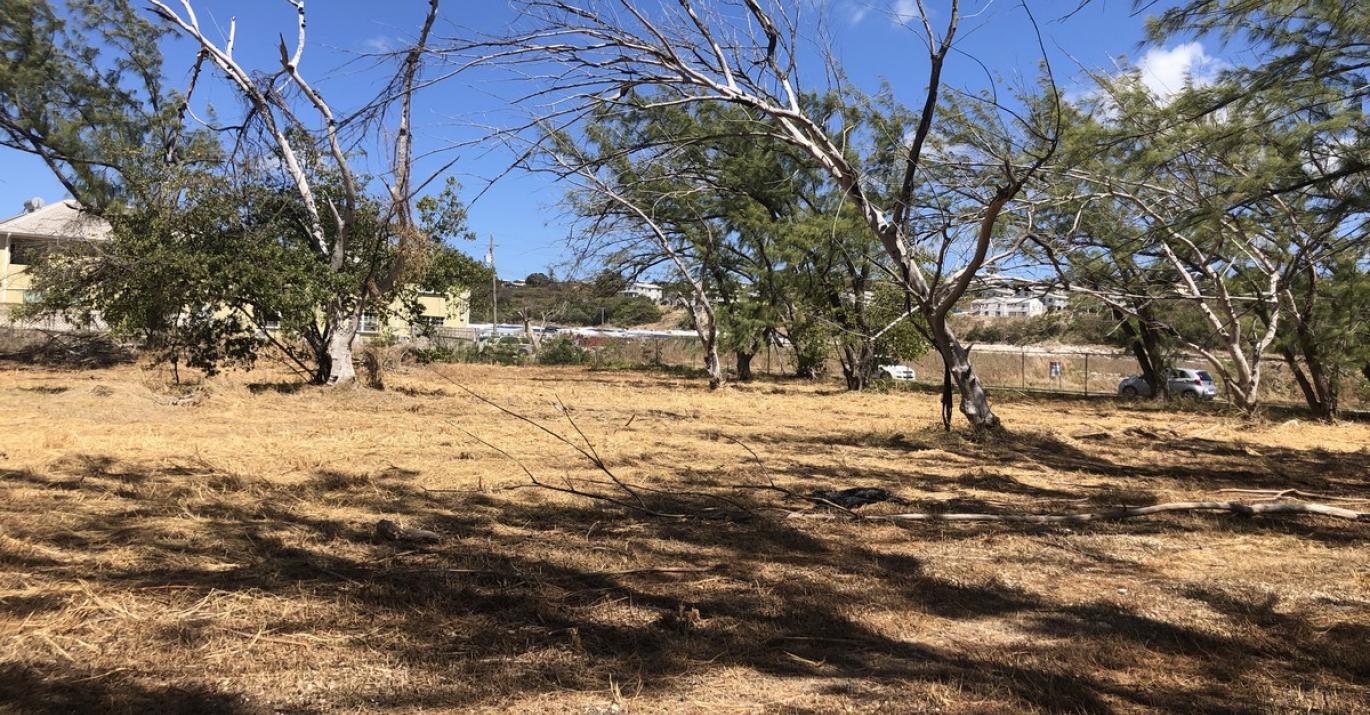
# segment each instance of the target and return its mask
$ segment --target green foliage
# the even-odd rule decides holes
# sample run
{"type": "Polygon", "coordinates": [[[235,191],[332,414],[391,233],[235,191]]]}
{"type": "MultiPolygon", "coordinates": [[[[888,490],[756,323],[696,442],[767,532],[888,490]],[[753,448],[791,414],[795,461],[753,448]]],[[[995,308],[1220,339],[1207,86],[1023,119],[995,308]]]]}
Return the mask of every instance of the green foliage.
{"type": "MultiPolygon", "coordinates": [[[[60,314],[85,324],[105,323],[114,334],[137,338],[164,360],[213,372],[225,366],[250,366],[264,347],[273,345],[301,370],[315,374],[328,339],[330,306],[355,305],[361,285],[397,260],[399,243],[385,239],[379,203],[369,201],[358,208],[341,268],[333,269],[315,251],[300,219],[303,209],[295,192],[282,178],[240,167],[237,173],[186,170],[163,178],[161,186],[179,198],[174,204],[136,204],[107,214],[114,235],[100,250],[59,253],[33,268],[35,286],[44,299],[23,309],[31,317],[60,314]],[[267,320],[280,328],[278,333],[263,330],[267,320]]],[[[454,296],[471,283],[489,276],[488,269],[441,242],[420,242],[421,255],[410,257],[406,282],[372,300],[367,310],[383,322],[396,310],[411,321],[417,319],[420,289],[454,296]]],[[[320,176],[315,188],[325,200],[335,190],[327,176],[320,176]]],[[[449,228],[463,226],[460,212],[445,218],[429,215],[449,228]]]]}
{"type": "Polygon", "coordinates": [[[467,211],[459,196],[460,185],[455,178],[449,177],[444,183],[443,188],[436,194],[422,197],[415,203],[419,218],[419,226],[430,240],[437,243],[443,243],[461,240],[471,241],[475,239],[475,234],[469,230],[467,222],[467,211]]]}
{"type": "Polygon", "coordinates": [[[629,282],[621,273],[609,269],[605,269],[598,273],[591,281],[591,288],[595,298],[611,298],[617,295],[629,286],[629,282]]]}
{"type": "Polygon", "coordinates": [[[419,279],[415,284],[427,292],[444,294],[454,298],[458,293],[490,283],[492,275],[491,269],[483,263],[452,247],[440,244],[429,246],[429,253],[426,264],[420,272],[419,279]]]}
{"type": "MultiPolygon", "coordinates": [[[[520,319],[524,315],[531,321],[575,326],[606,325],[629,327],[657,322],[663,317],[660,308],[650,300],[639,296],[626,296],[613,293],[606,296],[597,284],[578,281],[558,281],[543,283],[528,283],[523,286],[499,285],[498,306],[501,322],[520,319]]],[[[491,303],[488,283],[480,283],[471,293],[473,320],[488,322],[491,316],[491,303]]]]}
{"type": "Polygon", "coordinates": [[[197,161],[214,158],[216,148],[201,134],[182,135],[178,93],[162,86],[160,42],[166,30],[145,18],[139,7],[128,0],[65,0],[60,16],[48,0],[0,0],[0,145],[40,156],[72,195],[88,207],[98,210],[140,198],[156,176],[148,169],[171,155],[197,161]]]}
{"type": "Polygon", "coordinates": [[[465,343],[443,344],[432,344],[414,348],[412,353],[419,364],[472,362],[478,362],[479,354],[478,346],[474,343],[466,342],[465,343]]]}
{"type": "Polygon", "coordinates": [[[908,314],[903,291],[888,283],[882,283],[877,286],[870,306],[871,324],[884,331],[875,340],[875,350],[878,355],[900,361],[912,361],[925,354],[931,347],[925,336],[927,332],[920,316],[908,314]]]}
{"type": "Polygon", "coordinates": [[[632,326],[654,323],[660,320],[662,315],[659,307],[649,299],[639,296],[620,296],[606,300],[606,310],[603,315],[608,322],[615,325],[632,326]]]}
{"type": "Polygon", "coordinates": [[[477,355],[480,362],[504,365],[519,365],[527,363],[532,354],[532,344],[525,339],[511,336],[504,336],[482,341],[478,344],[477,355]]]}
{"type": "Polygon", "coordinates": [[[570,337],[558,337],[543,342],[536,356],[536,361],[543,365],[579,365],[584,364],[590,359],[590,353],[578,345],[570,337]]]}

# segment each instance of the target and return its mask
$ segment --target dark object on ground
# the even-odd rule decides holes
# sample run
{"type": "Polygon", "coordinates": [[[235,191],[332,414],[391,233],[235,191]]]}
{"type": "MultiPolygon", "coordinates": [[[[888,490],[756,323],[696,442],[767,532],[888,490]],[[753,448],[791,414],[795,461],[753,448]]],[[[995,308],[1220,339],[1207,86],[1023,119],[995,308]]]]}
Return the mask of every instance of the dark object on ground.
{"type": "Polygon", "coordinates": [[[441,541],[442,537],[436,532],[420,529],[403,527],[393,520],[380,520],[376,526],[376,533],[378,537],[385,540],[430,543],[441,541]]]}
{"type": "Polygon", "coordinates": [[[106,334],[96,332],[62,331],[7,327],[0,329],[0,361],[4,361],[66,369],[98,369],[132,361],[137,357],[131,346],[118,343],[106,334]]]}
{"type": "Polygon", "coordinates": [[[884,502],[907,504],[907,500],[901,498],[882,488],[849,488],[841,490],[820,490],[811,493],[808,498],[818,504],[824,506],[836,505],[848,509],[853,509],[875,503],[884,502]]]}

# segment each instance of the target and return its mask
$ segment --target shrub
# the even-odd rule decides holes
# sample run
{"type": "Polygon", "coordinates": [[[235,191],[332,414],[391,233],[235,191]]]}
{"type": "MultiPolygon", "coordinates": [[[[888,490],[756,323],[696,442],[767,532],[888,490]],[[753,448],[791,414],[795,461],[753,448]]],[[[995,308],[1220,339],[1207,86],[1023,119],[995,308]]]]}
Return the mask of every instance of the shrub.
{"type": "Polygon", "coordinates": [[[442,344],[435,343],[428,346],[414,349],[413,353],[416,361],[423,364],[436,363],[474,362],[478,360],[478,350],[474,343],[442,344]]]}
{"type": "Polygon", "coordinates": [[[536,357],[538,363],[544,365],[580,365],[586,363],[589,358],[589,351],[581,347],[568,337],[560,337],[543,343],[536,357]]]}

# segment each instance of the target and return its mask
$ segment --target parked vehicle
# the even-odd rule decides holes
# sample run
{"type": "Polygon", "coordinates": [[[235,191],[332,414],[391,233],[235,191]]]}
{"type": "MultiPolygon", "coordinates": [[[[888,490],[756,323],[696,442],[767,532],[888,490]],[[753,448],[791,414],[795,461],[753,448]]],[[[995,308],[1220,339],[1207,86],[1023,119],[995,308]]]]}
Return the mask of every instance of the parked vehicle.
{"type": "MultiPolygon", "coordinates": [[[[1205,370],[1189,368],[1177,368],[1167,371],[1168,390],[1172,396],[1181,399],[1196,399],[1210,400],[1216,398],[1218,392],[1216,384],[1211,374],[1205,370]]],[[[1141,376],[1131,376],[1123,379],[1119,384],[1118,394],[1124,398],[1151,397],[1151,388],[1141,376]]]]}
{"type": "Polygon", "coordinates": [[[916,376],[914,369],[908,366],[900,364],[888,364],[877,367],[877,376],[882,379],[886,379],[903,382],[915,380],[916,376]]]}

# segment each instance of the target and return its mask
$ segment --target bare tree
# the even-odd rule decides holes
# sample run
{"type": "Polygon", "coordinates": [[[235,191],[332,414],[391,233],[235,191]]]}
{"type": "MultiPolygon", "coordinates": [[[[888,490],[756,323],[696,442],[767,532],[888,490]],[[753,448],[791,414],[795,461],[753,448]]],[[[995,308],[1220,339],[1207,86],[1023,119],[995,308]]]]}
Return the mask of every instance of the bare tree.
{"type": "Polygon", "coordinates": [[[1270,125],[1268,108],[1232,106],[1227,113],[1187,122],[1173,121],[1185,98],[1157,98],[1133,74],[1115,78],[1099,77],[1100,94],[1072,117],[1060,163],[1052,169],[1055,206],[1042,213],[1055,222],[1041,234],[1054,236],[1056,252],[1048,251],[1073,290],[1095,296],[1122,318],[1137,321],[1140,330],[1168,334],[1187,350],[1201,355],[1224,380],[1230,400],[1248,412],[1258,407],[1264,360],[1291,319],[1294,336],[1280,347],[1314,410],[1326,415],[1335,410],[1334,388],[1313,328],[1316,285],[1324,266],[1355,244],[1356,229],[1344,201],[1313,195],[1305,189],[1270,192],[1261,187],[1281,180],[1305,149],[1281,134],[1281,125],[1270,125]],[[1229,186],[1238,178],[1248,183],[1248,199],[1234,204],[1229,186]]]}
{"type": "Polygon", "coordinates": [[[396,237],[399,243],[397,258],[382,264],[373,249],[371,267],[355,290],[337,294],[323,309],[324,328],[319,335],[320,378],[328,385],[346,384],[356,380],[351,351],[365,312],[374,301],[391,290],[404,274],[411,247],[422,240],[409,206],[413,198],[412,100],[440,2],[431,0],[414,44],[399,55],[400,69],[378,98],[360,111],[344,117],[303,74],[301,66],[306,46],[306,13],[304,0],[284,0],[294,7],[297,19],[293,48],[280,38],[278,68],[264,75],[243,66],[235,56],[236,21],[230,21],[226,39],[220,44],[204,34],[191,0],[181,0],[178,11],[162,0],[150,0],[152,11],[199,45],[201,58],[207,58],[245,102],[247,110],[238,131],[241,139],[254,129],[261,129],[303,204],[303,223],[322,270],[341,274],[348,266],[350,244],[379,246],[396,237]],[[368,205],[365,182],[352,165],[348,133],[365,133],[392,112],[396,113],[390,173],[386,178],[389,199],[381,202],[380,217],[362,217],[368,205]],[[337,178],[337,198],[322,193],[308,163],[316,150],[315,137],[321,137],[329,173],[337,178]]]}
{"type": "MultiPolygon", "coordinates": [[[[926,93],[914,132],[899,141],[901,178],[890,193],[876,191],[848,150],[845,128],[823,123],[807,106],[800,74],[802,3],[750,0],[732,5],[675,0],[647,12],[630,0],[523,0],[515,4],[520,20],[510,36],[453,44],[448,50],[473,62],[497,63],[537,85],[522,99],[539,107],[533,126],[570,127],[598,107],[619,102],[628,94],[646,98],[646,107],[720,102],[738,105],[768,120],[769,136],[802,149],[829,175],[888,253],[911,300],[930,328],[932,340],[961,393],[961,411],[976,428],[991,428],[1000,424],[969,361],[969,352],[950,327],[946,318],[990,255],[1000,215],[1056,148],[1052,132],[1017,114],[1010,114],[1020,131],[1004,144],[1019,151],[994,157],[995,179],[985,192],[968,194],[980,203],[972,235],[965,240],[965,258],[955,270],[934,258],[932,266],[924,259],[928,253],[946,260],[948,253],[919,251],[913,228],[920,186],[926,181],[922,159],[934,127],[943,85],[942,74],[962,17],[959,0],[951,0],[940,33],[919,0],[921,37],[929,64],[926,93]]],[[[830,76],[841,74],[828,53],[830,76]]],[[[994,97],[975,97],[988,105],[998,105],[994,97]]]]}
{"type": "Polygon", "coordinates": [[[1078,272],[1063,271],[1070,289],[1098,299],[1119,315],[1138,320],[1150,330],[1160,330],[1174,337],[1186,349],[1203,357],[1223,380],[1230,399],[1245,411],[1256,409],[1264,355],[1277,336],[1287,266],[1273,248],[1272,236],[1262,225],[1245,217],[1218,215],[1191,226],[1177,224],[1174,217],[1195,215],[1194,195],[1185,191],[1180,176],[1169,177],[1174,181],[1139,181],[1113,176],[1093,175],[1088,179],[1096,192],[1091,201],[1115,201],[1141,231],[1135,251],[1123,251],[1119,246],[1099,244],[1086,234],[1070,237],[1075,267],[1095,258],[1120,264],[1124,270],[1070,282],[1078,272]],[[1207,330],[1199,333],[1175,321],[1196,314],[1207,330]],[[1181,311],[1159,309],[1168,304],[1177,306],[1181,311]]]}

